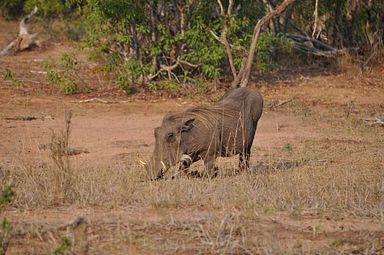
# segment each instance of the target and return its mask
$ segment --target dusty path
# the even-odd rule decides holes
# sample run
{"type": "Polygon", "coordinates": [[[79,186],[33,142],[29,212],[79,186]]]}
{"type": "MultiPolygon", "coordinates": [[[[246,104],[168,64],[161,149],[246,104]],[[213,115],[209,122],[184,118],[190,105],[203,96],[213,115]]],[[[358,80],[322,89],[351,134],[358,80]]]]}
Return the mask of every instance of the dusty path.
{"type": "MultiPolygon", "coordinates": [[[[139,157],[148,157],[153,149],[154,144],[153,129],[160,124],[164,114],[170,110],[180,110],[196,103],[184,101],[183,105],[170,101],[155,103],[130,103],[126,102],[106,105],[95,102],[85,104],[77,103],[72,99],[39,98],[31,97],[26,102],[22,102],[26,98],[15,98],[2,103],[0,107],[1,116],[0,125],[0,131],[3,141],[0,145],[0,154],[4,155],[0,160],[0,164],[14,166],[19,164],[26,160],[37,161],[48,160],[48,151],[45,145],[50,142],[52,130],[57,133],[64,129],[64,111],[71,111],[73,115],[71,127],[70,147],[84,148],[90,152],[71,157],[73,161],[83,165],[94,166],[100,166],[114,162],[126,163],[139,157]],[[36,117],[36,120],[16,120],[23,117],[36,117]],[[16,107],[18,101],[21,105],[16,107]]],[[[254,145],[264,149],[270,147],[278,147],[299,138],[312,137],[317,135],[312,128],[297,119],[282,113],[265,110],[258,128],[254,145]]],[[[3,102],[8,97],[2,96],[3,102]]],[[[257,160],[257,154],[253,160],[257,160]]]]}

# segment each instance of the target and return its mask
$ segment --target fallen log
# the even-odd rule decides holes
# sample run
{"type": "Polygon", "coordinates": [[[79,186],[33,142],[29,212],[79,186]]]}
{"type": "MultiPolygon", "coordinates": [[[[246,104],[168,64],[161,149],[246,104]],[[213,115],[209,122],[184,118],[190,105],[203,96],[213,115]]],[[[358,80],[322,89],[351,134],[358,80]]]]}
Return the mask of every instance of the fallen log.
{"type": "Polygon", "coordinates": [[[323,57],[328,57],[330,58],[339,56],[345,54],[349,52],[354,52],[358,50],[358,48],[352,48],[346,49],[348,48],[338,49],[333,47],[317,39],[311,37],[307,35],[291,34],[285,34],[286,37],[292,40],[293,44],[293,47],[298,50],[305,53],[323,57]]]}
{"type": "Polygon", "coordinates": [[[18,52],[34,47],[41,47],[41,43],[40,42],[37,38],[38,33],[29,33],[27,28],[27,24],[36,13],[37,13],[38,9],[36,6],[33,11],[22,19],[19,25],[19,33],[17,38],[10,43],[4,48],[0,50],[0,57],[3,56],[10,55],[14,55],[18,52]]]}

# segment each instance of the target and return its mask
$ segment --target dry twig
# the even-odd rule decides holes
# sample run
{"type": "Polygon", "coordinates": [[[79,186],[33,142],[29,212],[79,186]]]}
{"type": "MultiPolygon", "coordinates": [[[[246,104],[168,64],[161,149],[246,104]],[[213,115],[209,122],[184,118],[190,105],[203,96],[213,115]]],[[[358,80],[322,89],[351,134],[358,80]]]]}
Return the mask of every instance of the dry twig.
{"type": "Polygon", "coordinates": [[[87,103],[96,101],[97,102],[107,104],[118,103],[115,101],[108,101],[98,98],[93,98],[89,99],[77,101],[75,101],[73,102],[80,103],[87,103]]]}
{"type": "Polygon", "coordinates": [[[195,68],[201,65],[195,64],[194,64],[184,60],[182,60],[178,57],[175,63],[174,64],[169,66],[165,65],[160,65],[160,68],[157,73],[156,73],[152,75],[148,76],[148,80],[151,81],[163,72],[166,71],[168,75],[168,79],[170,80],[172,79],[172,75],[177,81],[178,82],[180,82],[177,76],[173,71],[175,69],[180,66],[185,65],[195,68]]]}
{"type": "Polygon", "coordinates": [[[370,118],[362,119],[367,122],[369,122],[367,123],[371,126],[377,125],[382,126],[384,127],[384,116],[380,117],[370,118]]]}
{"type": "Polygon", "coordinates": [[[44,115],[40,117],[34,116],[16,116],[8,117],[4,117],[0,118],[3,120],[14,121],[20,120],[23,121],[27,121],[38,120],[38,119],[42,120],[51,119],[51,120],[55,118],[49,115],[45,116],[44,115]]]}
{"type": "Polygon", "coordinates": [[[272,102],[269,106],[270,109],[274,109],[284,105],[294,100],[294,98],[290,98],[290,99],[279,102],[278,103],[272,102]]]}

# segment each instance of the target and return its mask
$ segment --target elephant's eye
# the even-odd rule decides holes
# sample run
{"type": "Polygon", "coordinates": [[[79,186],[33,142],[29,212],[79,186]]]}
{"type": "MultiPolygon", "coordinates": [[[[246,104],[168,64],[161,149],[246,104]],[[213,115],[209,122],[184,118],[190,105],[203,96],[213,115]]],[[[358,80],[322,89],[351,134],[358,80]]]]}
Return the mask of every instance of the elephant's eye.
{"type": "Polygon", "coordinates": [[[168,133],[166,136],[166,141],[170,143],[175,141],[175,137],[174,133],[168,133]]]}

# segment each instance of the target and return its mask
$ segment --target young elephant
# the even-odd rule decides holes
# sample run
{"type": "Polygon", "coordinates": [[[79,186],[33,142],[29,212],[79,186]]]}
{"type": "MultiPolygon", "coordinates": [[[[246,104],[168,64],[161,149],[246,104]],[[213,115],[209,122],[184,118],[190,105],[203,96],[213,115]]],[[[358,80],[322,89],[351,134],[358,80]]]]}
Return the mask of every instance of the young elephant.
{"type": "Polygon", "coordinates": [[[206,169],[205,175],[212,177],[217,174],[217,169],[215,166],[215,159],[218,157],[227,157],[239,154],[239,165],[240,169],[247,169],[249,165],[250,153],[256,130],[258,121],[261,116],[263,108],[263,97],[256,91],[249,88],[238,88],[227,92],[219,102],[211,106],[202,106],[190,108],[184,111],[175,113],[170,113],[165,116],[160,127],[155,128],[154,133],[156,141],[154,151],[151,159],[145,166],[149,176],[152,180],[162,178],[165,171],[172,166],[179,164],[179,171],[186,171],[192,163],[202,159],[206,169]]]}

